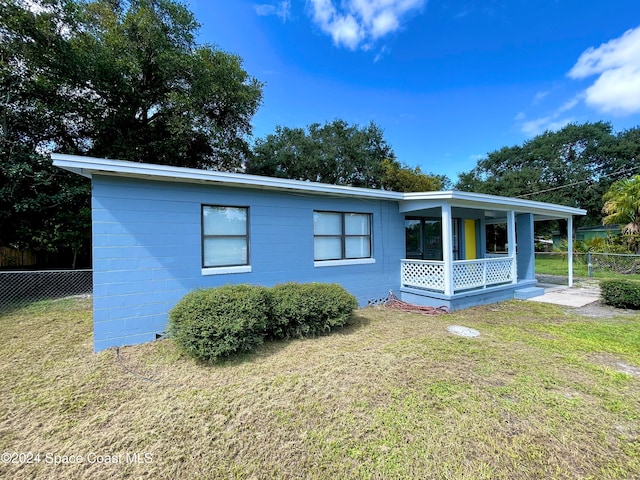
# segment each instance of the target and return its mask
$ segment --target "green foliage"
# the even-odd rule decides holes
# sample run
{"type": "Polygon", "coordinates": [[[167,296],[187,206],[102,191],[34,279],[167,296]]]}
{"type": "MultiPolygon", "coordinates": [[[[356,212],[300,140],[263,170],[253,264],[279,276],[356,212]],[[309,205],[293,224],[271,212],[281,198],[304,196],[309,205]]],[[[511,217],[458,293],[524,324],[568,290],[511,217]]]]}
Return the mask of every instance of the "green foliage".
{"type": "Polygon", "coordinates": [[[322,126],[317,123],[309,125],[306,130],[301,128],[292,128],[277,126],[275,134],[270,134],[265,138],[256,140],[253,156],[247,167],[247,173],[300,180],[308,180],[340,185],[350,185],[360,187],[380,188],[383,171],[382,162],[393,155],[392,149],[383,138],[382,130],[372,122],[362,129],[357,125],[349,125],[343,120],[338,119],[322,126]]]}
{"type": "Polygon", "coordinates": [[[603,224],[623,224],[622,231],[626,244],[640,254],[640,242],[638,238],[640,234],[640,175],[635,175],[632,177],[619,180],[613,183],[602,199],[605,202],[602,210],[605,215],[603,219],[603,224]]]}
{"type": "Polygon", "coordinates": [[[403,165],[396,161],[391,159],[384,159],[383,166],[384,171],[382,179],[383,187],[387,190],[403,192],[417,192],[436,191],[441,190],[449,185],[449,179],[443,175],[440,176],[436,175],[423,173],[419,167],[413,168],[403,165]]]}
{"type": "Polygon", "coordinates": [[[525,142],[521,146],[506,147],[490,153],[469,172],[461,174],[456,189],[483,193],[516,197],[520,196],[529,199],[588,209],[588,214],[584,224],[599,224],[601,220],[602,197],[613,181],[628,176],[629,167],[637,162],[640,151],[640,128],[614,134],[608,122],[570,124],[556,132],[548,131],[525,142]]]}
{"type": "Polygon", "coordinates": [[[586,247],[585,251],[603,253],[607,253],[628,254],[632,253],[627,246],[621,236],[610,236],[606,238],[598,237],[592,238],[583,242],[586,247]]]}
{"type": "Polygon", "coordinates": [[[605,303],[620,308],[640,309],[640,281],[623,280],[614,279],[610,280],[605,280],[600,282],[601,293],[601,297],[605,303]]]}
{"type": "MultiPolygon", "coordinates": [[[[591,252],[598,253],[606,253],[627,254],[632,253],[624,242],[621,236],[610,236],[606,238],[598,237],[591,238],[587,240],[575,240],[573,243],[573,252],[584,254],[591,252]]],[[[558,246],[554,247],[553,251],[565,253],[568,252],[568,241],[566,238],[561,240],[558,246]]]]}
{"type": "Polygon", "coordinates": [[[102,99],[103,105],[92,119],[92,144],[87,153],[95,156],[197,168],[211,168],[219,170],[238,170],[250,151],[246,138],[251,132],[251,119],[260,105],[262,84],[242,70],[242,58],[221,51],[211,46],[196,44],[195,39],[199,25],[190,11],[183,4],[170,0],[134,0],[126,3],[103,1],[88,2],[81,23],[89,28],[87,32],[71,39],[80,51],[92,53],[86,74],[92,88],[86,93],[102,99]]]}
{"type": "Polygon", "coordinates": [[[321,334],[346,324],[357,305],[356,299],[338,284],[306,283],[286,283],[269,288],[244,284],[197,290],[189,293],[179,301],[169,314],[169,334],[181,349],[194,357],[212,361],[235,353],[249,351],[262,343],[264,338],[283,338],[302,337],[321,334]]]}
{"type": "Polygon", "coordinates": [[[343,120],[337,119],[322,125],[316,123],[309,125],[306,129],[300,128],[276,127],[276,132],[256,141],[252,157],[247,166],[246,173],[299,180],[307,180],[332,184],[371,188],[381,188],[398,191],[427,191],[440,189],[448,179],[444,176],[425,175],[419,168],[412,169],[399,163],[395,158],[393,151],[384,138],[382,129],[373,122],[362,128],[357,125],[350,125],[343,120]]]}
{"type": "Polygon", "coordinates": [[[184,5],[172,0],[93,1],[43,0],[34,3],[24,0],[0,1],[0,205],[0,245],[46,253],[70,249],[76,253],[89,241],[89,181],[52,166],[47,154],[51,151],[189,167],[238,170],[250,151],[246,138],[251,132],[251,119],[261,102],[263,85],[243,70],[241,58],[209,46],[196,44],[195,39],[199,25],[184,5]]]}
{"type": "Polygon", "coordinates": [[[78,5],[74,2],[50,0],[41,2],[42,9],[35,13],[22,2],[11,0],[0,3],[0,98],[0,231],[0,245],[49,255],[71,250],[75,259],[80,250],[88,248],[90,233],[90,220],[89,183],[86,179],[52,167],[51,162],[43,153],[54,146],[71,153],[77,152],[76,140],[81,144],[84,134],[84,119],[87,108],[86,100],[75,94],[81,85],[76,78],[81,61],[66,37],[77,34],[78,5]]]}
{"type": "Polygon", "coordinates": [[[270,304],[268,288],[250,285],[229,285],[216,288],[196,290],[183,297],[169,313],[169,334],[181,349],[192,356],[206,360],[214,360],[234,353],[248,351],[261,344],[269,321],[270,304]]]}
{"type": "Polygon", "coordinates": [[[286,283],[274,286],[271,290],[272,298],[272,317],[269,328],[269,335],[275,338],[303,337],[325,333],[336,327],[345,325],[358,305],[355,297],[347,292],[344,288],[337,284],[311,283],[302,284],[294,283],[286,283]]]}

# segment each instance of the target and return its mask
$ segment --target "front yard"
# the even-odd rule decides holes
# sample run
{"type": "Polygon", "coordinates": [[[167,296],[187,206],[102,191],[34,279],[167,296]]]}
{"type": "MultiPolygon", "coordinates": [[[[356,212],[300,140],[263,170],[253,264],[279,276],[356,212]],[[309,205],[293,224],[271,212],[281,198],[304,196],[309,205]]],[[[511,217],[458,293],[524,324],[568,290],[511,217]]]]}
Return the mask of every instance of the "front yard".
{"type": "Polygon", "coordinates": [[[0,469],[1,478],[299,478],[561,479],[640,478],[640,315],[588,318],[552,305],[514,301],[433,317],[370,308],[359,311],[351,326],[326,337],[267,344],[257,352],[212,366],[179,355],[169,340],[92,354],[90,309],[86,301],[67,300],[32,306],[0,317],[0,452],[4,452],[0,469]],[[446,326],[457,324],[480,330],[482,336],[470,339],[450,335],[446,326]]]}

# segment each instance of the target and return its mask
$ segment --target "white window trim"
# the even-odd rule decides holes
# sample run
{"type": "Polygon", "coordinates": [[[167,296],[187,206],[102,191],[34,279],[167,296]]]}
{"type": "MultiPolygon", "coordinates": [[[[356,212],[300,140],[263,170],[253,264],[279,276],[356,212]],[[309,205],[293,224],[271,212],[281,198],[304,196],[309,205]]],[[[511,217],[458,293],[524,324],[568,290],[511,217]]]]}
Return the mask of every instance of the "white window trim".
{"type": "Polygon", "coordinates": [[[239,266],[217,267],[203,267],[201,273],[204,277],[204,275],[219,275],[226,274],[247,273],[251,273],[252,269],[251,265],[243,265],[239,266]]]}
{"type": "MultiPolygon", "coordinates": [[[[249,216],[249,206],[235,206],[225,205],[203,204],[201,206],[201,240],[202,244],[201,249],[202,255],[201,262],[201,275],[231,274],[236,273],[246,273],[251,272],[250,253],[250,239],[249,216]],[[246,232],[244,236],[245,237],[247,252],[247,264],[236,265],[206,266],[204,264],[204,244],[207,237],[204,234],[204,208],[227,208],[244,209],[246,212],[246,232]]],[[[212,238],[217,236],[208,236],[212,238]]]]}
{"type": "Polygon", "coordinates": [[[314,261],[314,267],[324,267],[339,266],[352,265],[373,264],[376,262],[375,258],[372,257],[368,258],[349,259],[335,260],[328,260],[314,261]]]}
{"type": "Polygon", "coordinates": [[[373,248],[373,214],[369,212],[352,212],[342,211],[320,210],[314,210],[313,213],[326,214],[337,214],[341,216],[341,225],[342,231],[340,235],[317,235],[315,232],[315,225],[313,238],[314,244],[314,256],[315,258],[315,242],[317,238],[328,237],[339,237],[341,242],[341,256],[346,255],[345,245],[346,239],[350,237],[368,237],[370,253],[370,257],[341,258],[322,260],[317,260],[314,258],[314,267],[359,264],[375,263],[373,248]],[[367,216],[369,224],[369,231],[368,235],[349,235],[345,234],[345,216],[349,214],[367,216]]]}

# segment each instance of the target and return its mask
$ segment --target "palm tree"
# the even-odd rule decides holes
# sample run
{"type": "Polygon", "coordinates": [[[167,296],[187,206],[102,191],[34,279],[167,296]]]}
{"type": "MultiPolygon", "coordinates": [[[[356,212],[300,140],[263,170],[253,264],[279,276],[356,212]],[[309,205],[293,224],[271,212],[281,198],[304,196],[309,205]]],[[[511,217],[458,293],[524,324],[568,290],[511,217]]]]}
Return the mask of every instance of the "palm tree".
{"type": "MultiPolygon", "coordinates": [[[[633,177],[614,182],[603,198],[605,202],[602,212],[606,215],[603,219],[603,224],[622,224],[622,234],[633,236],[628,240],[635,240],[640,233],[640,175],[634,175],[633,177]]],[[[640,245],[637,245],[637,241],[631,241],[635,244],[636,250],[640,249],[640,245]]]]}

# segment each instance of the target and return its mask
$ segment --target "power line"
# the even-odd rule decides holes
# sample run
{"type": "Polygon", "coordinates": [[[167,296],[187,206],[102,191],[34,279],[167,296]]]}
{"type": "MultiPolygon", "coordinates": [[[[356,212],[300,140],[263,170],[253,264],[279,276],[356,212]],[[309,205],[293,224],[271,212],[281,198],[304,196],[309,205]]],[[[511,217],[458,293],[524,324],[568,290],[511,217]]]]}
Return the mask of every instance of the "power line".
{"type": "MultiPolygon", "coordinates": [[[[585,183],[591,182],[591,179],[586,179],[568,184],[555,187],[526,194],[516,196],[516,198],[522,198],[538,194],[557,190],[585,183]]],[[[629,167],[625,169],[621,169],[613,172],[612,176],[623,174],[631,172],[640,168],[640,165],[638,165],[633,167],[629,167]]]]}

